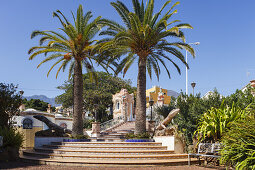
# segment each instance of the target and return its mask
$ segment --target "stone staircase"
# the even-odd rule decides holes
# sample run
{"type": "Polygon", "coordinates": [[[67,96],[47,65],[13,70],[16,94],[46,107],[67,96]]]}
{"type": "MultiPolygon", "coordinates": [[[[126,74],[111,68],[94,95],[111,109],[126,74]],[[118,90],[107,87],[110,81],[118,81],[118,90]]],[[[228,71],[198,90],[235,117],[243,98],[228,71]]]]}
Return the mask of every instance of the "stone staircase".
{"type": "MultiPolygon", "coordinates": [[[[167,150],[167,148],[160,143],[152,142],[53,142],[49,145],[43,145],[42,147],[38,147],[31,150],[24,150],[22,155],[20,156],[23,161],[36,162],[34,163],[45,164],[69,166],[144,166],[167,165],[188,165],[188,154],[174,154],[174,151],[167,150]]],[[[191,159],[192,163],[198,162],[196,159],[191,159]]]]}
{"type": "MultiPolygon", "coordinates": [[[[170,165],[188,165],[188,154],[176,154],[171,150],[167,150],[167,147],[162,145],[161,143],[153,142],[123,142],[126,140],[124,138],[125,134],[134,132],[135,122],[127,122],[125,123],[121,123],[114,127],[102,132],[102,137],[92,138],[90,142],[51,142],[50,144],[44,145],[40,147],[36,147],[30,150],[24,150],[20,156],[23,161],[33,162],[40,164],[60,165],[67,166],[147,166],[170,165]]],[[[192,159],[190,163],[197,163],[197,159],[192,159]]]]}
{"type": "Polygon", "coordinates": [[[125,140],[125,135],[129,133],[134,133],[135,126],[135,122],[133,121],[127,121],[129,122],[124,122],[119,124],[119,125],[115,127],[102,132],[102,137],[97,138],[102,141],[102,140],[110,142],[120,142],[125,140]]]}

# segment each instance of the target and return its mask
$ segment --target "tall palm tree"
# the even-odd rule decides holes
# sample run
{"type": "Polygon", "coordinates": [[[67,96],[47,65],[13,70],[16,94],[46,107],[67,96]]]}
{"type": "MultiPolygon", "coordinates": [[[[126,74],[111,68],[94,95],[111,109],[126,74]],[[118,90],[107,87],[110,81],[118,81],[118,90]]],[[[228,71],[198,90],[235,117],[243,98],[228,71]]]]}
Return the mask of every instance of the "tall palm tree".
{"type": "MultiPolygon", "coordinates": [[[[73,75],[74,90],[73,94],[74,98],[74,105],[73,122],[72,135],[79,135],[83,134],[83,122],[82,118],[83,108],[83,80],[82,73],[83,67],[90,73],[92,78],[96,76],[94,70],[92,61],[98,62],[98,58],[94,54],[94,49],[96,41],[92,39],[100,30],[100,25],[98,23],[102,17],[98,17],[90,22],[88,21],[92,18],[92,14],[90,11],[84,14],[82,5],[80,5],[77,10],[76,19],[72,12],[73,20],[74,24],[70,23],[64,15],[58,10],[55,12],[53,12],[53,16],[58,18],[60,22],[62,27],[58,28],[63,32],[62,34],[54,31],[34,31],[31,35],[31,39],[37,36],[41,36],[39,41],[41,45],[33,47],[29,50],[28,54],[30,54],[29,60],[33,59],[37,56],[41,54],[45,54],[46,58],[37,66],[37,68],[41,66],[41,64],[54,60],[54,63],[50,69],[47,75],[47,77],[55,66],[60,65],[58,69],[56,75],[56,79],[61,70],[65,71],[66,67],[70,66],[69,67],[69,78],[73,75]]],[[[105,68],[105,65],[101,62],[97,64],[99,64],[105,68]]]]}
{"type": "Polygon", "coordinates": [[[125,75],[127,71],[134,62],[138,63],[137,91],[136,110],[136,116],[135,133],[138,134],[146,132],[146,69],[150,78],[152,77],[152,69],[153,69],[158,79],[161,71],[160,64],[164,67],[170,79],[170,73],[166,64],[165,61],[172,63],[180,74],[180,69],[173,59],[174,58],[178,59],[187,66],[183,54],[178,50],[184,49],[191,53],[194,57],[194,50],[189,45],[185,43],[185,38],[183,32],[179,29],[186,28],[193,28],[188,24],[176,24],[179,20],[168,21],[177,11],[172,9],[180,3],[177,2],[169,8],[170,9],[163,14],[163,10],[172,2],[167,0],[158,13],[154,13],[154,0],[149,0],[145,5],[143,1],[139,3],[139,0],[132,0],[134,12],[130,12],[129,9],[120,1],[110,3],[117,11],[125,25],[124,27],[122,25],[110,20],[102,20],[101,23],[108,25],[108,29],[100,33],[102,35],[108,35],[108,37],[102,40],[101,50],[107,50],[117,57],[124,56],[117,68],[117,73],[123,71],[123,75],[125,75]]]}

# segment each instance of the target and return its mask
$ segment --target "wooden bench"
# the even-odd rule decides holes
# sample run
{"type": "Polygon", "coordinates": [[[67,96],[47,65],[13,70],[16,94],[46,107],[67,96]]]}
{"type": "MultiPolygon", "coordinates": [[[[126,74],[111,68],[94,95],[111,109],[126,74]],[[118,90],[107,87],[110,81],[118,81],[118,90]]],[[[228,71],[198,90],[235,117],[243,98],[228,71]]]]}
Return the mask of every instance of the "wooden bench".
{"type": "Polygon", "coordinates": [[[198,158],[199,162],[199,164],[201,164],[200,162],[200,158],[205,158],[205,162],[206,164],[208,160],[206,159],[209,158],[216,159],[220,158],[219,152],[220,148],[220,143],[200,143],[198,147],[198,153],[189,153],[188,156],[188,165],[190,165],[191,157],[195,157],[198,158]]]}

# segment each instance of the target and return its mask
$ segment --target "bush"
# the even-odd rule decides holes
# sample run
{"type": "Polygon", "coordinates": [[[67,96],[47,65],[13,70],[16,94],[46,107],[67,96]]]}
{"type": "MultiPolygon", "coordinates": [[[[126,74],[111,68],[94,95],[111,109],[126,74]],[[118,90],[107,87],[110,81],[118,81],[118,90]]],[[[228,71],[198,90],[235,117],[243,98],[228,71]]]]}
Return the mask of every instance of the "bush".
{"type": "Polygon", "coordinates": [[[242,119],[232,123],[230,127],[230,130],[223,136],[222,141],[224,147],[221,151],[221,162],[222,164],[231,165],[236,167],[236,169],[255,169],[255,120],[254,115],[249,117],[248,116],[244,119],[242,119]]]}
{"type": "Polygon", "coordinates": [[[83,128],[86,129],[91,129],[92,128],[92,124],[94,121],[94,119],[90,120],[86,119],[83,121],[83,128]]]}
{"type": "Polygon", "coordinates": [[[128,133],[130,134],[126,134],[125,137],[127,139],[150,139],[151,137],[152,136],[148,133],[138,134],[137,135],[132,133],[128,133]]]}
{"type": "Polygon", "coordinates": [[[235,103],[232,104],[232,107],[226,106],[225,107],[224,102],[223,101],[219,109],[213,107],[210,109],[205,113],[203,115],[201,118],[196,132],[195,132],[198,136],[198,140],[201,141],[210,141],[215,142],[220,140],[224,133],[228,130],[231,123],[237,120],[238,120],[245,115],[246,111],[241,109],[235,105],[235,103]]]}
{"type": "Polygon", "coordinates": [[[5,128],[0,128],[0,136],[3,136],[3,146],[1,147],[6,148],[8,147],[15,148],[19,149],[21,147],[24,140],[23,138],[24,138],[22,134],[15,129],[13,128],[8,129],[10,128],[3,127],[5,128]]]}

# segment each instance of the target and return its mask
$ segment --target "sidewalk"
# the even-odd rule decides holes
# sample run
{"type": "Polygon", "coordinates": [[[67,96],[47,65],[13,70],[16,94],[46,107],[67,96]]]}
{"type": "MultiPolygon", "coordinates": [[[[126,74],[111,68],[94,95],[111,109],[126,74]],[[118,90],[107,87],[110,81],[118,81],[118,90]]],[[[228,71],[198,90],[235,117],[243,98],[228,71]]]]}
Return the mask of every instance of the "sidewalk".
{"type": "Polygon", "coordinates": [[[207,167],[205,168],[201,166],[195,166],[197,165],[189,166],[168,166],[148,167],[105,167],[101,166],[95,167],[77,167],[65,166],[61,166],[41,165],[36,165],[34,164],[21,162],[17,161],[18,162],[0,162],[0,169],[23,170],[50,170],[48,169],[57,170],[73,170],[77,169],[88,170],[131,170],[220,170],[218,169],[223,170],[226,168],[212,167],[207,167]]]}

